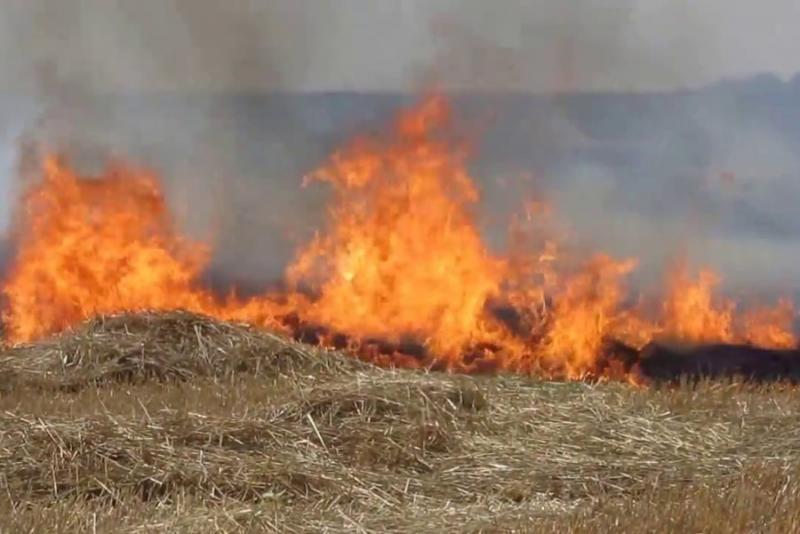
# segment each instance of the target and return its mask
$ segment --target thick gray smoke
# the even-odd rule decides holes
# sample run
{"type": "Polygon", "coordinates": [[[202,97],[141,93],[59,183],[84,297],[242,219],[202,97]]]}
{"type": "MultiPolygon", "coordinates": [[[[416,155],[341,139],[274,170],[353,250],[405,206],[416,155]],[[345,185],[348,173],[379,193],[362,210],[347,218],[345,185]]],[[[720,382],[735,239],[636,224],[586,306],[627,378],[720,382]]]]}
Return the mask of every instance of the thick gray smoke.
{"type": "MultiPolygon", "coordinates": [[[[676,258],[687,256],[693,267],[711,266],[721,271],[727,285],[740,292],[756,294],[800,289],[800,219],[795,208],[800,197],[800,159],[795,148],[800,140],[793,110],[800,104],[799,63],[789,58],[794,39],[789,27],[800,20],[800,7],[789,2],[774,2],[767,7],[740,2],[702,2],[579,1],[559,2],[513,2],[513,8],[501,9],[489,2],[460,2],[460,8],[436,18],[437,60],[432,68],[447,87],[489,93],[504,89],[514,92],[543,91],[552,98],[537,101],[537,112],[524,111],[531,101],[516,101],[499,113],[507,126],[498,126],[495,146],[486,151],[485,173],[515,171],[507,163],[516,158],[529,164],[576,239],[587,246],[641,258],[640,282],[659,283],[676,258]]],[[[494,202],[509,210],[509,200],[499,192],[494,202]]]]}
{"type": "Polygon", "coordinates": [[[394,91],[414,89],[422,70],[427,75],[435,62],[435,77],[451,88],[545,92],[559,87],[576,90],[623,91],[660,90],[707,84],[724,77],[736,77],[766,71],[789,77],[800,68],[795,38],[800,9],[793,0],[773,0],[767,5],[737,0],[706,0],[701,3],[684,0],[577,0],[506,0],[501,4],[476,0],[406,0],[402,2],[365,2],[361,0],[229,0],[138,0],[134,2],[108,2],[101,0],[5,0],[0,7],[2,84],[8,89],[27,91],[39,89],[38,71],[56,63],[61,76],[84,88],[125,92],[171,90],[189,91],[294,90],[394,91]]]}
{"type": "Polygon", "coordinates": [[[492,221],[502,227],[525,187],[498,188],[497,181],[532,172],[580,241],[614,252],[642,257],[646,277],[659,277],[659,265],[685,249],[695,261],[720,266],[734,286],[800,287],[799,234],[794,205],[800,196],[800,164],[792,149],[800,133],[788,130],[768,109],[791,102],[791,86],[777,78],[758,85],[755,97],[735,86],[680,93],[679,88],[704,86],[721,78],[770,71],[787,78],[800,67],[794,37],[800,11],[791,0],[772,1],[768,7],[738,0],[695,2],[669,0],[551,1],[418,0],[399,2],[296,0],[138,0],[130,3],[99,0],[9,0],[0,5],[0,183],[5,201],[0,218],[7,220],[20,147],[34,143],[68,152],[83,168],[93,170],[112,154],[158,169],[184,229],[216,245],[216,267],[232,277],[260,281],[277,277],[296,243],[303,240],[322,219],[324,190],[300,190],[300,176],[315,167],[336,144],[362,128],[381,123],[413,92],[430,83],[471,97],[457,100],[457,109],[475,117],[494,115],[476,166],[492,221]],[[753,101],[764,107],[749,114],[741,109],[753,101]],[[777,105],[769,91],[783,94],[777,105]]]}
{"type": "Polygon", "coordinates": [[[275,109],[280,104],[257,99],[260,92],[282,88],[281,66],[292,67],[286,58],[302,66],[313,52],[311,38],[295,31],[303,17],[326,17],[324,8],[306,12],[293,10],[289,2],[219,2],[212,0],[142,1],[123,3],[100,1],[23,0],[6,2],[0,9],[0,81],[3,95],[4,153],[4,190],[3,223],[7,224],[20,146],[27,152],[54,149],[66,153],[82,171],[98,171],[109,157],[121,157],[156,168],[163,175],[168,197],[183,228],[195,237],[214,242],[218,266],[264,279],[277,276],[293,245],[283,236],[291,219],[302,231],[314,218],[298,218],[298,209],[308,200],[300,197],[298,173],[319,159],[320,148],[292,142],[298,136],[293,109],[275,109]]]}

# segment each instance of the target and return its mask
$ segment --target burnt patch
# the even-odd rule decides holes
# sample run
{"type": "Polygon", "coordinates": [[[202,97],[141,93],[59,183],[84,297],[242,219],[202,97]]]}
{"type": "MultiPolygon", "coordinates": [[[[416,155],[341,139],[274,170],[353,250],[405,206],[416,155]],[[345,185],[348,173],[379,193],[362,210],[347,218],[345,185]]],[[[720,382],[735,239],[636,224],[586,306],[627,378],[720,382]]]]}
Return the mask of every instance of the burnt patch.
{"type": "Polygon", "coordinates": [[[766,383],[779,382],[800,383],[800,350],[780,350],[760,348],[747,345],[723,344],[696,345],[690,346],[652,342],[641,350],[638,364],[641,374],[647,378],[657,382],[674,382],[684,378],[694,381],[705,379],[738,379],[750,382],[766,383]]]}

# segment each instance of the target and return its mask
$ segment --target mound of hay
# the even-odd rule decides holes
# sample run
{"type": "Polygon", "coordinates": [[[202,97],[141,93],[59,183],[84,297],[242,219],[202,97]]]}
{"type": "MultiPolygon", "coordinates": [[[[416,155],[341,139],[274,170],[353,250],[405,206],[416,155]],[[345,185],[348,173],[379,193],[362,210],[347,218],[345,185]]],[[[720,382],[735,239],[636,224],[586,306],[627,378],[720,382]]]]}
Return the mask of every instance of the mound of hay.
{"type": "Polygon", "coordinates": [[[185,380],[195,376],[222,378],[233,373],[273,377],[297,373],[324,375],[356,370],[365,364],[332,352],[294,342],[284,337],[243,325],[218,321],[204,316],[183,311],[166,312],[147,312],[99,317],[47,341],[10,348],[0,353],[0,384],[6,389],[20,382],[74,389],[111,382],[138,382],[144,380],[185,380]]]}
{"type": "Polygon", "coordinates": [[[648,532],[672,524],[679,531],[714,532],[710,525],[729,524],[734,532],[756,531],[762,526],[764,505],[771,508],[775,531],[797,531],[800,492],[798,426],[787,423],[787,415],[800,412],[797,390],[700,382],[689,387],[638,389],[618,384],[548,383],[521,376],[471,376],[383,368],[246,327],[183,312],[106,316],[42,343],[11,348],[0,353],[0,378],[6,390],[0,396],[0,532],[250,531],[255,532],[551,532],[637,530],[636,517],[648,532]]]}

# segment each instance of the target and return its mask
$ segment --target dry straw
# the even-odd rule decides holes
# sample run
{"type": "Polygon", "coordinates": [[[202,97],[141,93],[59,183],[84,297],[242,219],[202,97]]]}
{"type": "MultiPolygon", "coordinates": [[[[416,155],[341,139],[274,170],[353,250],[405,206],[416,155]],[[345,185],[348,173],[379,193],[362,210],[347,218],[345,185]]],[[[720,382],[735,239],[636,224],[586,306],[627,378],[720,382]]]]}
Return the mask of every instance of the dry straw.
{"type": "Polygon", "coordinates": [[[5,349],[0,358],[0,529],[11,531],[74,531],[473,532],[536,532],[642,530],[725,532],[796,530],[800,523],[797,462],[800,457],[800,399],[791,388],[758,388],[707,382],[692,387],[640,390],[621,384],[592,385],[547,383],[524,377],[473,377],[377,368],[339,354],[299,344],[275,335],[182,312],[148,313],[100,318],[46,342],[5,349]]]}

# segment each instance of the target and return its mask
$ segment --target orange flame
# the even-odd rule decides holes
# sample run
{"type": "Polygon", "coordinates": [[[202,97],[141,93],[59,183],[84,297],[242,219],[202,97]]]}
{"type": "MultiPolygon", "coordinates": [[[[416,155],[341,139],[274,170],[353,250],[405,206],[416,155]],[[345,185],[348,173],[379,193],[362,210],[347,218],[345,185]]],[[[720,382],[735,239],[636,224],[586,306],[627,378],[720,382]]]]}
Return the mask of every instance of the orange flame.
{"type": "MultiPolygon", "coordinates": [[[[737,342],[781,348],[798,346],[791,326],[796,313],[791,302],[783,299],[777,306],[738,313],[734,303],[713,294],[719,277],[705,270],[693,281],[684,265],[672,273],[656,317],[626,306],[625,277],[635,268],[636,260],[619,261],[603,254],[595,255],[578,270],[569,270],[559,242],[539,228],[533,237],[524,233],[521,220],[514,220],[510,253],[503,255],[489,251],[478,230],[474,213],[480,195],[468,171],[466,150],[448,136],[451,113],[447,101],[438,95],[401,114],[385,138],[355,140],[307,179],[330,184],[333,196],[325,230],[299,251],[286,272],[289,293],[263,295],[243,302],[232,294],[221,299],[199,283],[211,252],[201,243],[188,242],[175,230],[155,174],[118,164],[99,177],[81,177],[55,156],[44,160],[41,180],[27,189],[18,222],[18,252],[2,289],[5,301],[2,317],[9,342],[31,341],[64,329],[94,315],[141,309],[183,309],[272,328],[299,329],[287,316],[346,335],[354,351],[373,338],[398,345],[411,338],[426,349],[426,359],[453,370],[468,371],[489,368],[574,379],[600,374],[605,343],[612,338],[638,349],[654,338],[667,337],[690,342],[737,342]],[[299,292],[300,286],[313,288],[311,294],[299,292]]],[[[371,353],[369,357],[417,366],[421,362],[407,355],[371,353]]],[[[524,220],[529,222],[549,210],[539,202],[527,204],[524,220]]]]}
{"type": "Polygon", "coordinates": [[[122,165],[111,166],[103,176],[86,178],[77,175],[59,158],[50,155],[43,163],[41,181],[24,194],[24,209],[16,238],[19,242],[16,258],[2,289],[7,304],[1,316],[10,342],[30,341],[57,332],[93,316],[123,311],[184,309],[219,317],[275,326],[271,316],[278,307],[265,297],[244,304],[232,298],[222,303],[208,290],[200,287],[198,280],[210,257],[206,245],[187,241],[176,232],[156,177],[149,172],[122,165]]]}
{"type": "Polygon", "coordinates": [[[709,270],[702,270],[695,281],[690,279],[686,265],[682,264],[671,275],[666,298],[664,304],[661,334],[673,339],[694,343],[743,343],[769,348],[795,348],[798,343],[792,324],[796,315],[793,303],[784,297],[773,307],[762,306],[737,315],[737,304],[729,299],[715,299],[714,291],[720,282],[720,276],[709,270]]]}
{"type": "Polygon", "coordinates": [[[304,280],[318,283],[320,294],[305,314],[311,320],[360,337],[379,337],[395,341],[404,335],[424,339],[438,355],[454,357],[470,343],[480,338],[485,330],[484,306],[488,299],[497,294],[503,277],[504,262],[490,254],[482,242],[469,209],[478,199],[478,194],[466,171],[463,154],[453,150],[447,142],[436,137],[437,127],[447,122],[449,110],[442,99],[431,99],[421,107],[401,116],[394,135],[384,144],[363,139],[332,158],[330,164],[314,174],[311,178],[333,184],[334,201],[330,214],[328,233],[318,238],[302,252],[289,270],[289,280],[294,283],[304,280]]]}
{"type": "Polygon", "coordinates": [[[713,297],[713,290],[719,283],[719,278],[714,272],[707,270],[700,271],[697,281],[690,280],[686,265],[681,265],[670,276],[667,299],[664,304],[664,314],[663,325],[665,334],[676,339],[694,343],[715,342],[731,342],[734,336],[734,327],[733,323],[735,306],[731,301],[725,301],[719,304],[715,303],[713,297]]]}
{"type": "Polygon", "coordinates": [[[2,316],[10,341],[27,341],[63,329],[92,315],[139,308],[166,309],[177,307],[202,310],[207,307],[210,297],[207,293],[194,287],[193,283],[206,264],[208,252],[202,245],[190,245],[174,233],[155,176],[126,167],[115,167],[100,179],[84,179],[77,176],[58,159],[50,157],[44,161],[41,182],[27,192],[16,260],[3,289],[8,305],[2,316]]]}
{"type": "Polygon", "coordinates": [[[625,321],[619,306],[624,295],[620,280],[636,266],[633,260],[618,262],[605,255],[598,255],[580,272],[568,280],[560,293],[556,295],[556,303],[551,326],[546,336],[542,351],[548,365],[562,367],[568,378],[579,378],[594,368],[603,343],[614,328],[622,328],[620,322],[625,321]]]}
{"type": "Polygon", "coordinates": [[[788,349],[797,347],[798,341],[793,331],[793,323],[797,314],[794,304],[788,299],[784,298],[780,300],[775,307],[760,307],[746,313],[743,318],[744,341],[752,345],[780,349],[788,349]]]}

